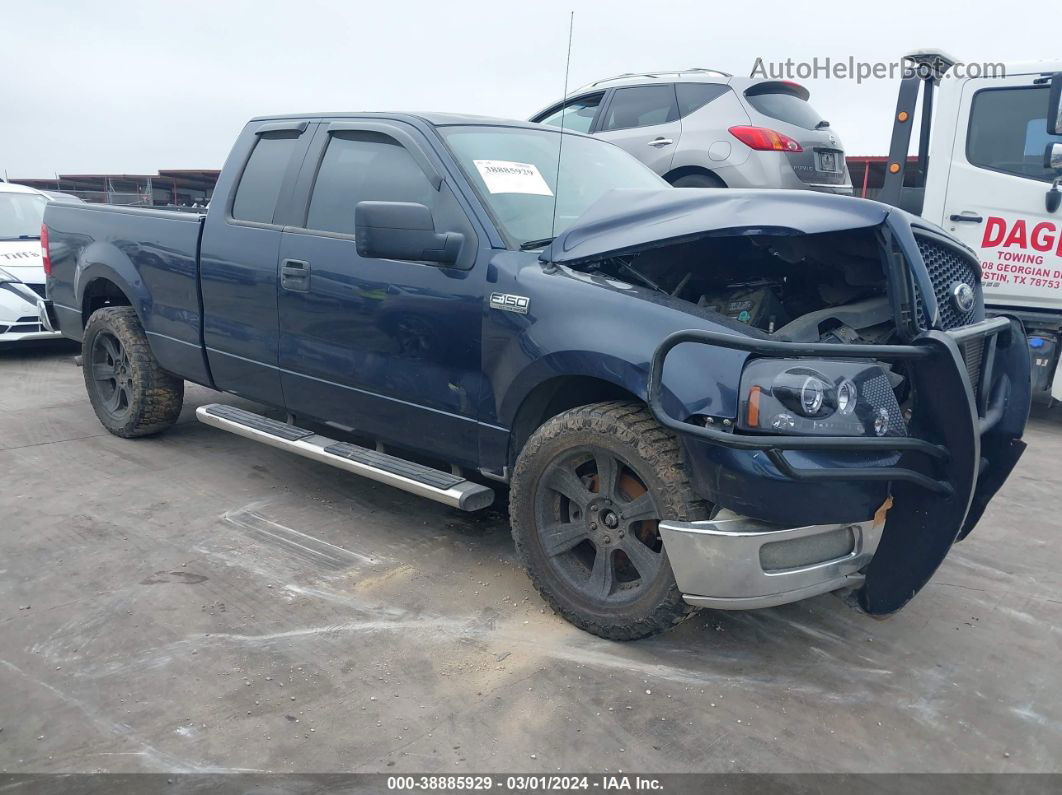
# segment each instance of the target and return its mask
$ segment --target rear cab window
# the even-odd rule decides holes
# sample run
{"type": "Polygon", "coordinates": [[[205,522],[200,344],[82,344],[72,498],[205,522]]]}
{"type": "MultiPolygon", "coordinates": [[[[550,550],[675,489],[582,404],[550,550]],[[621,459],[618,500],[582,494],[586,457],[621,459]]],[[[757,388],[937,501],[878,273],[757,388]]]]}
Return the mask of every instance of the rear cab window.
{"type": "Polygon", "coordinates": [[[237,220],[268,224],[272,223],[283,183],[299,138],[299,130],[284,130],[259,134],[242,174],[233,200],[232,217],[237,220]]]}
{"type": "Polygon", "coordinates": [[[777,82],[768,82],[749,87],[744,93],[746,101],[760,114],[805,129],[814,130],[823,118],[807,101],[808,91],[795,83],[777,82]]]}
{"type": "Polygon", "coordinates": [[[599,131],[603,132],[649,126],[674,121],[679,118],[674,84],[626,87],[615,89],[606,109],[599,131]]]}
{"type": "Polygon", "coordinates": [[[1055,172],[1044,167],[1044,153],[1048,143],[1062,143],[1062,136],[1048,134],[1047,129],[1047,117],[1049,86],[1016,86],[1016,87],[983,89],[974,94],[967,133],[967,158],[971,165],[1036,180],[1053,181],[1056,176],[1055,172]]]}

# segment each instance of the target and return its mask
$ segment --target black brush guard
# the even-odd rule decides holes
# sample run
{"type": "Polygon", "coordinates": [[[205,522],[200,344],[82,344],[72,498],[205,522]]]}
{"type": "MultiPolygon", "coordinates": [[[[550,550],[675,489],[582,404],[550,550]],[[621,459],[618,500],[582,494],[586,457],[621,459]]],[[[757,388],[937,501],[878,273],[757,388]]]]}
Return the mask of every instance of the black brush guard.
{"type": "Polygon", "coordinates": [[[647,395],[650,410],[658,422],[675,432],[734,449],[763,452],[783,475],[797,481],[868,480],[889,482],[894,501],[880,545],[868,568],[859,601],[870,614],[887,614],[899,609],[928,581],[955,541],[968,535],[1026,447],[1021,438],[1029,412],[1029,357],[1024,345],[1024,332],[1018,320],[999,317],[951,331],[927,331],[906,345],[850,345],[780,342],[698,330],[681,331],[668,336],[655,351],[650,366],[647,395]],[[669,415],[664,406],[663,370],[667,354],[682,343],[697,343],[743,351],[760,357],[865,360],[906,363],[916,398],[907,437],[822,437],[742,434],[692,424],[669,415]],[[850,451],[901,455],[896,466],[796,468],[786,459],[785,451],[850,451]],[[971,342],[980,352],[979,367],[971,371],[963,357],[971,342]]]}

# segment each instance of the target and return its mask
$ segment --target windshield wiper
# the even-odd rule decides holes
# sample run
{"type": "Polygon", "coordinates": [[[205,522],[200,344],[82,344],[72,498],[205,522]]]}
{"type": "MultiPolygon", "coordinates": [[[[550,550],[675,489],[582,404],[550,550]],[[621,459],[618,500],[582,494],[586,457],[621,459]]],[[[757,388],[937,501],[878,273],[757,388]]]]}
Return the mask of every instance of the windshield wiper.
{"type": "Polygon", "coordinates": [[[540,239],[528,241],[520,244],[519,248],[523,251],[536,249],[545,247],[545,246],[550,244],[556,237],[548,237],[540,239]]]}

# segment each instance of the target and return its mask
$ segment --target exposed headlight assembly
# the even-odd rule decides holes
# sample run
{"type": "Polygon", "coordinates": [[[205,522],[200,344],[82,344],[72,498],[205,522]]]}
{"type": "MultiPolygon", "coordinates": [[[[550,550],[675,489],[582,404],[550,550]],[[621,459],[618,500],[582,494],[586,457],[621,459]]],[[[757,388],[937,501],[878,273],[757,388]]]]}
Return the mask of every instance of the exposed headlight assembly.
{"type": "Polygon", "coordinates": [[[889,377],[881,365],[854,361],[779,359],[754,359],[747,364],[741,379],[738,429],[779,434],[847,436],[906,436],[906,431],[889,377]]]}

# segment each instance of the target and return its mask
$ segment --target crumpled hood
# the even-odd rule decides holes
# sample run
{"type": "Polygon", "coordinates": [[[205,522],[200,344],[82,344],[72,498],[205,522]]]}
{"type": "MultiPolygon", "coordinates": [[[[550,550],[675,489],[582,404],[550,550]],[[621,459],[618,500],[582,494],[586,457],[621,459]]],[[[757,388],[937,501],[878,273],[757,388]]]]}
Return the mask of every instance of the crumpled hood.
{"type": "Polygon", "coordinates": [[[45,277],[41,255],[41,246],[39,240],[0,240],[0,270],[5,271],[16,279],[28,284],[45,284],[45,277]]]}
{"type": "Polygon", "coordinates": [[[594,204],[568,229],[557,237],[539,256],[542,261],[567,264],[644,250],[704,235],[774,234],[779,235],[811,234],[879,226],[893,209],[877,202],[811,191],[795,190],[664,189],[657,190],[612,190],[594,204]]]}

